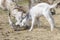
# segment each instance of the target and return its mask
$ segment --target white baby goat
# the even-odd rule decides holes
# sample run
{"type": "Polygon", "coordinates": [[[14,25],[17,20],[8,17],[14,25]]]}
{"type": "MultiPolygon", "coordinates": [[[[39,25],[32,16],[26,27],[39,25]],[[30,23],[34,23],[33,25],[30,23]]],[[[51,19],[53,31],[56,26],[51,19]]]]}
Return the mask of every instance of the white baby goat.
{"type": "MultiPolygon", "coordinates": [[[[15,17],[16,21],[16,23],[14,24],[18,25],[20,23],[22,14],[26,11],[23,10],[25,10],[23,6],[19,6],[13,1],[15,0],[6,0],[4,1],[5,0],[0,0],[1,4],[0,2],[1,5],[3,1],[4,4],[4,7],[8,10],[9,14],[8,19],[9,19],[9,23],[13,28],[12,24],[13,26],[13,23],[11,19],[11,16],[15,17]]],[[[2,4],[2,6],[3,6],[3,5],[2,4]]]]}
{"type": "Polygon", "coordinates": [[[9,23],[13,28],[13,23],[11,19],[11,16],[15,17],[16,22],[15,25],[19,25],[19,24],[22,19],[22,15],[25,11],[24,7],[22,6],[18,6],[16,2],[15,1],[17,0],[0,0],[0,8],[4,9],[2,10],[7,10],[9,13],[8,17],[9,23]]]}
{"type": "MultiPolygon", "coordinates": [[[[31,28],[29,30],[30,32],[33,28],[33,26],[37,16],[38,18],[43,15],[48,21],[51,26],[51,30],[52,32],[55,25],[54,24],[54,20],[50,11],[50,9],[55,7],[57,4],[58,3],[51,5],[50,5],[46,3],[40,3],[30,9],[29,14],[29,16],[30,16],[32,21],[31,28]]],[[[22,21],[20,25],[21,26],[23,26],[27,23],[25,22],[29,23],[27,22],[29,18],[27,18],[28,16],[26,16],[22,21]]]]}

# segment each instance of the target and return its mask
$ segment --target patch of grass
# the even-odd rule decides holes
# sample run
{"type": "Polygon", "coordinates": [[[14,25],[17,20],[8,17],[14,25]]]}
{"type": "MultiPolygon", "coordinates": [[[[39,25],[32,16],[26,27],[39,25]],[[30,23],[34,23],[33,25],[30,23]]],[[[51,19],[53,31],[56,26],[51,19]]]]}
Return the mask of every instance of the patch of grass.
{"type": "Polygon", "coordinates": [[[23,0],[25,1],[18,2],[18,4],[23,5],[24,5],[28,4],[28,0],[23,0]]]}

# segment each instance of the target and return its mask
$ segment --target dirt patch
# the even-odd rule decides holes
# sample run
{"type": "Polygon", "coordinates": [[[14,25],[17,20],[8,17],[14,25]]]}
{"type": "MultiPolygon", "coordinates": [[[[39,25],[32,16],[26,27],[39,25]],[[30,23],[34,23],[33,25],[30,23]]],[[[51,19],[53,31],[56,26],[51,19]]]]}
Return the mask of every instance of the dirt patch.
{"type": "Polygon", "coordinates": [[[30,33],[28,30],[14,31],[10,26],[8,23],[8,14],[3,12],[0,12],[0,40],[60,40],[60,11],[59,13],[60,10],[58,9],[56,9],[56,12],[57,14],[53,16],[55,21],[56,27],[54,27],[54,29],[51,33],[50,28],[50,26],[46,19],[43,17],[41,17],[41,26],[39,27],[34,28],[30,33]]]}

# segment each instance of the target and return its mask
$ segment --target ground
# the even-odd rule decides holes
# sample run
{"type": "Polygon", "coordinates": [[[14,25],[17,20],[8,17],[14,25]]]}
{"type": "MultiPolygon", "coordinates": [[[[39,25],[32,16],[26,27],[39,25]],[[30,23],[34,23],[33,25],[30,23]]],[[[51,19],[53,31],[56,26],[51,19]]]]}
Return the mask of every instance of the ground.
{"type": "Polygon", "coordinates": [[[60,11],[59,13],[60,9],[58,9],[60,8],[56,9],[56,15],[53,16],[55,22],[55,26],[53,31],[50,30],[50,26],[47,21],[44,17],[41,17],[41,26],[39,27],[34,28],[30,33],[26,28],[26,30],[14,31],[11,27],[8,22],[8,13],[4,11],[1,11],[0,9],[0,40],[60,40],[60,11]]]}

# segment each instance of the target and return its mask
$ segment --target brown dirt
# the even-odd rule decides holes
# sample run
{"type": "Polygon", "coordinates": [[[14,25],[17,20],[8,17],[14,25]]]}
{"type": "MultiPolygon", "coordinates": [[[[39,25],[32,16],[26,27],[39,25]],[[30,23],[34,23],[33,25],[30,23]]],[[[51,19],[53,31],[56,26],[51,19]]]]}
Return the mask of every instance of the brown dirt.
{"type": "Polygon", "coordinates": [[[0,40],[60,40],[60,11],[59,13],[60,9],[56,9],[56,12],[57,14],[53,16],[55,21],[56,26],[52,32],[50,30],[50,26],[45,18],[41,17],[41,26],[39,27],[34,28],[30,33],[28,30],[14,31],[10,26],[8,23],[8,13],[6,13],[2,11],[0,13],[0,40]]]}

